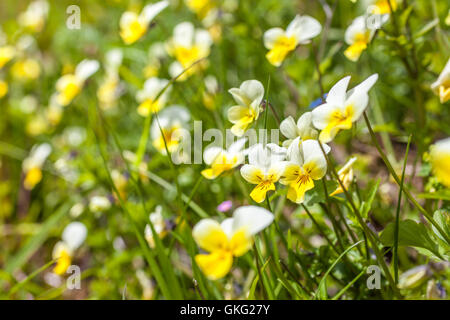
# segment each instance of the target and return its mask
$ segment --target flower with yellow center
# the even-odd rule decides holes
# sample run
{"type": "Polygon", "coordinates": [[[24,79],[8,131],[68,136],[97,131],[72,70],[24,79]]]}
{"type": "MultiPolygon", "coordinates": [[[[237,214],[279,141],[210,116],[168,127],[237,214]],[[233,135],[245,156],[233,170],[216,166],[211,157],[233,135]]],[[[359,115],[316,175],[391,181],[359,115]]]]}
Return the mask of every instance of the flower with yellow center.
{"type": "MultiPolygon", "coordinates": [[[[352,167],[354,163],[357,159],[356,157],[352,157],[338,172],[339,179],[342,183],[347,191],[352,182],[353,178],[353,167],[352,167]]],[[[340,184],[339,185],[336,189],[336,190],[331,193],[330,196],[333,196],[344,192],[340,184]]]]}
{"type": "Polygon", "coordinates": [[[120,21],[120,35],[125,44],[129,45],[137,41],[146,33],[150,23],[157,15],[169,5],[169,1],[161,1],[153,4],[149,4],[144,7],[139,15],[135,12],[127,11],[122,14],[120,21]]]}
{"type": "Polygon", "coordinates": [[[65,273],[69,267],[70,267],[74,251],[79,248],[84,241],[87,234],[87,230],[84,224],[80,222],[73,222],[66,226],[62,234],[62,241],[57,242],[53,249],[52,258],[56,260],[56,265],[53,270],[54,273],[61,275],[65,273]]]}
{"type": "Polygon", "coordinates": [[[207,252],[206,254],[199,254],[195,256],[195,261],[201,270],[209,279],[214,280],[222,278],[227,275],[231,268],[233,263],[233,257],[240,257],[250,250],[253,243],[253,236],[271,224],[274,218],[273,214],[266,209],[255,206],[244,206],[235,210],[232,218],[227,218],[220,225],[217,221],[210,219],[203,219],[196,224],[193,230],[193,237],[199,247],[207,252]]]}
{"type": "MultiPolygon", "coordinates": [[[[326,173],[327,169],[327,162],[323,153],[317,140],[309,140],[303,141],[298,137],[291,144],[287,152],[288,163],[285,166],[280,182],[288,186],[287,198],[296,203],[302,203],[304,200],[305,193],[309,190],[314,188],[314,180],[322,179],[326,173]]],[[[324,150],[327,154],[331,149],[325,144],[323,146],[324,150]]]]}
{"type": "Polygon", "coordinates": [[[246,181],[252,184],[257,184],[250,194],[250,196],[255,202],[260,203],[265,200],[267,192],[271,190],[275,190],[275,184],[280,178],[284,170],[286,153],[286,149],[272,143],[268,143],[265,147],[261,143],[254,145],[249,149],[248,158],[249,164],[245,164],[240,170],[241,174],[246,181]]]}
{"type": "Polygon", "coordinates": [[[5,46],[0,46],[0,69],[4,67],[4,65],[10,61],[15,57],[16,53],[16,49],[12,46],[8,45],[3,45],[5,46]]]}
{"type": "Polygon", "coordinates": [[[16,78],[20,80],[34,80],[38,78],[41,72],[41,68],[39,64],[35,59],[27,58],[15,62],[12,66],[11,69],[11,74],[16,78]]]}
{"type": "Polygon", "coordinates": [[[243,151],[246,142],[246,138],[242,138],[231,144],[227,150],[215,146],[207,148],[204,153],[204,160],[206,164],[210,166],[210,168],[203,170],[201,173],[205,178],[210,179],[215,179],[224,172],[231,170],[244,162],[245,158],[243,151]]]}
{"type": "MultiPolygon", "coordinates": [[[[149,215],[149,218],[158,237],[162,238],[167,234],[166,225],[164,218],[162,214],[162,208],[161,206],[157,206],[155,212],[154,212],[149,215]]],[[[154,235],[151,226],[147,224],[144,231],[145,235],[145,238],[151,248],[155,248],[155,244],[154,235]]]]}
{"type": "Polygon", "coordinates": [[[430,147],[430,161],[432,168],[433,174],[437,177],[438,181],[448,188],[450,188],[450,138],[445,138],[447,139],[440,140],[430,147]]]}
{"type": "Polygon", "coordinates": [[[207,16],[211,9],[215,8],[215,1],[213,0],[185,0],[185,2],[188,8],[193,12],[201,19],[205,18],[207,16]]]}
{"type": "Polygon", "coordinates": [[[101,212],[109,210],[111,207],[111,202],[107,197],[103,196],[93,196],[89,201],[89,208],[91,212],[101,212]]]}
{"type": "Polygon", "coordinates": [[[114,49],[107,52],[105,62],[106,75],[102,83],[97,91],[97,95],[99,102],[101,108],[105,110],[110,109],[115,107],[120,96],[122,92],[118,70],[122,62],[123,55],[121,49],[114,49]]]}
{"type": "Polygon", "coordinates": [[[237,105],[231,107],[228,111],[228,119],[233,124],[231,131],[235,136],[241,137],[252,123],[257,120],[261,111],[260,105],[264,95],[264,87],[258,80],[248,80],[243,82],[239,88],[233,88],[228,91],[233,97],[237,104],[237,105]]]}
{"type": "Polygon", "coordinates": [[[369,99],[368,92],[378,79],[378,74],[373,74],[354,88],[347,92],[347,88],[350,80],[350,76],[344,78],[337,82],[330,90],[326,98],[326,103],[319,106],[312,111],[312,120],[315,127],[320,130],[319,138],[321,142],[326,143],[331,141],[340,130],[352,128],[352,123],[358,120],[364,111],[368,104],[369,99]]]}
{"type": "Polygon", "coordinates": [[[49,3],[45,0],[37,0],[32,2],[31,2],[26,10],[18,16],[18,23],[23,27],[33,32],[41,32],[45,24],[45,21],[48,15],[49,7],[49,3]]]}
{"type": "Polygon", "coordinates": [[[9,89],[8,84],[6,81],[0,79],[0,99],[4,97],[7,94],[9,89]]]}
{"type": "Polygon", "coordinates": [[[352,24],[346,29],[345,36],[345,41],[349,46],[344,53],[347,58],[352,61],[357,61],[362,53],[366,48],[372,37],[375,31],[367,28],[366,23],[366,16],[360,16],[353,20],[352,24]]]}
{"type": "Polygon", "coordinates": [[[444,68],[440,74],[438,78],[431,86],[431,88],[435,94],[439,96],[441,104],[442,103],[444,103],[450,100],[450,59],[449,59],[446,64],[444,68]]]}
{"type": "Polygon", "coordinates": [[[371,13],[375,14],[386,15],[384,14],[389,14],[393,11],[396,11],[397,7],[398,7],[397,0],[371,0],[369,4],[369,8],[372,8],[371,13]],[[392,9],[391,11],[391,7],[392,5],[392,9]]]}
{"type": "Polygon", "coordinates": [[[185,143],[191,141],[185,137],[188,135],[188,123],[190,119],[190,115],[187,109],[181,106],[175,105],[174,106],[170,106],[162,110],[158,115],[158,119],[154,119],[150,130],[150,134],[152,139],[152,144],[160,154],[167,155],[167,149],[172,156],[172,161],[176,164],[184,162],[190,154],[190,151],[185,153],[185,143]]]}
{"type": "Polygon", "coordinates": [[[66,74],[59,78],[56,84],[57,95],[56,98],[58,103],[62,106],[66,106],[71,103],[74,98],[80,93],[85,81],[99,69],[99,62],[95,60],[82,60],[77,66],[74,74],[66,74]]]}
{"type": "Polygon", "coordinates": [[[42,177],[42,168],[45,161],[51,152],[51,147],[48,143],[43,143],[43,144],[35,146],[32,149],[29,156],[23,161],[22,165],[22,169],[25,175],[24,182],[24,187],[28,190],[32,189],[41,181],[42,177]]]}
{"type": "Polygon", "coordinates": [[[169,84],[169,80],[165,79],[161,79],[156,77],[152,77],[145,81],[144,86],[142,90],[138,91],[136,98],[140,104],[137,110],[138,114],[144,117],[157,112],[161,110],[166,104],[168,99],[171,88],[171,86],[167,87],[164,92],[162,92],[165,87],[169,84]]]}
{"type": "Polygon", "coordinates": [[[283,142],[283,147],[288,148],[295,138],[300,137],[301,140],[317,139],[318,135],[318,131],[313,127],[312,122],[312,112],[305,112],[298,120],[296,124],[294,119],[290,116],[282,121],[280,125],[280,130],[283,135],[289,139],[283,142]]]}
{"type": "Polygon", "coordinates": [[[320,34],[322,28],[319,22],[315,19],[306,15],[303,16],[297,15],[284,31],[282,28],[274,28],[267,30],[264,34],[264,45],[269,51],[266,55],[266,57],[271,64],[275,66],[280,66],[288,54],[296,48],[300,44],[305,44],[310,42],[310,40],[320,34]]]}
{"type": "Polygon", "coordinates": [[[173,78],[179,75],[186,69],[188,69],[182,75],[177,78],[177,81],[184,81],[191,75],[204,68],[207,65],[205,61],[198,63],[194,66],[191,66],[201,59],[208,57],[210,53],[210,48],[212,44],[212,40],[208,31],[203,29],[195,29],[192,23],[188,22],[182,22],[174,28],[173,38],[168,42],[167,49],[168,53],[177,60],[170,65],[169,69],[169,73],[173,78]]]}

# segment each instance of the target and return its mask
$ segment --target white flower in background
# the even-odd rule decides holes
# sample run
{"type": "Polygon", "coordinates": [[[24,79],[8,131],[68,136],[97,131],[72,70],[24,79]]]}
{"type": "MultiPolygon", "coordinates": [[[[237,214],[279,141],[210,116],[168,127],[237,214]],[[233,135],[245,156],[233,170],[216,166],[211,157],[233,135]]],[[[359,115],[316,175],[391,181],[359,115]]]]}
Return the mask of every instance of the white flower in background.
{"type": "Polygon", "coordinates": [[[114,108],[117,104],[119,98],[123,91],[123,89],[120,83],[119,70],[122,63],[123,57],[123,52],[119,49],[114,49],[107,52],[105,58],[105,65],[106,75],[102,83],[99,87],[97,91],[97,96],[99,100],[100,106],[104,110],[114,108]]]}
{"type": "MultiPolygon", "coordinates": [[[[162,214],[162,208],[161,206],[157,206],[154,212],[149,215],[149,220],[150,220],[157,235],[161,238],[167,233],[166,228],[166,224],[164,218],[162,214]]],[[[144,231],[146,240],[151,248],[155,248],[155,242],[153,233],[150,225],[148,224],[147,224],[144,231]]]]}
{"type": "MultiPolygon", "coordinates": [[[[327,162],[323,153],[317,140],[310,140],[302,141],[298,136],[291,144],[287,152],[288,163],[285,165],[285,169],[282,175],[280,182],[288,186],[287,198],[296,203],[302,203],[306,192],[314,187],[314,180],[322,179],[325,175],[327,170],[327,162]]],[[[324,151],[328,153],[331,149],[325,144],[323,144],[324,151]]]]}
{"type": "Polygon", "coordinates": [[[435,175],[439,182],[446,186],[448,188],[450,188],[450,137],[445,139],[438,141],[430,147],[430,161],[432,168],[433,174],[435,175]]]}
{"type": "Polygon", "coordinates": [[[43,28],[48,15],[49,7],[49,3],[45,0],[37,0],[30,3],[28,7],[24,12],[19,15],[17,21],[21,26],[30,30],[33,32],[40,32],[43,28]]]}
{"type": "Polygon", "coordinates": [[[145,81],[143,89],[137,92],[136,98],[140,104],[137,110],[140,115],[145,117],[153,113],[160,111],[166,104],[172,87],[170,86],[163,92],[162,92],[165,87],[169,84],[169,80],[165,79],[161,79],[156,77],[152,77],[145,81]]]}
{"type": "Polygon", "coordinates": [[[253,145],[249,150],[248,157],[249,164],[245,164],[240,171],[243,178],[248,182],[252,184],[257,184],[250,194],[251,197],[255,202],[260,203],[265,200],[267,192],[270,190],[275,190],[275,184],[281,177],[284,171],[286,153],[286,149],[272,143],[270,143],[264,146],[261,143],[253,145]]]}
{"type": "Polygon", "coordinates": [[[288,54],[298,46],[296,45],[309,43],[311,39],[320,34],[322,28],[319,22],[315,19],[306,15],[303,16],[297,15],[284,31],[282,28],[271,28],[264,33],[264,45],[269,51],[266,55],[266,57],[271,64],[275,66],[280,66],[288,54]]]}
{"type": "Polygon", "coordinates": [[[30,154],[23,162],[22,165],[22,169],[25,175],[24,182],[24,187],[28,190],[32,189],[41,181],[42,177],[42,168],[46,159],[50,154],[52,149],[50,144],[45,143],[32,147],[30,154]]]}
{"type": "Polygon", "coordinates": [[[224,172],[231,170],[244,162],[245,156],[243,151],[246,142],[246,138],[241,138],[229,146],[226,150],[220,147],[211,147],[207,148],[204,152],[204,161],[210,168],[203,170],[201,173],[205,178],[210,179],[215,179],[224,172]]]}
{"type": "Polygon", "coordinates": [[[317,139],[318,135],[318,131],[313,127],[312,122],[312,112],[305,112],[298,120],[296,124],[295,120],[290,116],[282,121],[280,125],[280,132],[289,140],[283,141],[283,147],[288,148],[292,142],[295,138],[299,137],[303,140],[313,139],[317,139]]]}
{"type": "Polygon", "coordinates": [[[435,94],[439,96],[441,104],[442,103],[444,103],[450,100],[450,59],[449,59],[446,64],[444,68],[440,74],[438,78],[431,86],[431,88],[435,94]]]}
{"type": "Polygon", "coordinates": [[[235,210],[232,218],[227,218],[220,224],[216,221],[212,219],[202,219],[196,224],[193,230],[193,237],[199,247],[207,252],[206,254],[196,254],[195,259],[196,263],[202,271],[209,279],[214,280],[224,277],[231,269],[233,262],[233,257],[240,257],[250,250],[253,243],[253,236],[270,225],[273,221],[274,217],[271,212],[263,208],[255,206],[243,206],[235,210]]]}
{"type": "Polygon", "coordinates": [[[109,199],[107,197],[101,196],[93,196],[90,200],[89,204],[89,208],[91,212],[101,212],[106,211],[111,207],[111,203],[109,199]]]}
{"type": "Polygon", "coordinates": [[[52,258],[56,260],[56,265],[52,272],[61,275],[65,273],[71,264],[72,258],[74,253],[82,244],[85,240],[87,235],[87,228],[83,223],[79,222],[73,222],[67,225],[62,234],[62,241],[57,242],[53,249],[52,258]]]}
{"type": "Polygon", "coordinates": [[[353,20],[352,24],[346,29],[345,34],[345,41],[349,46],[344,53],[347,58],[352,61],[357,61],[359,58],[362,52],[366,49],[374,34],[375,29],[369,29],[367,26],[367,16],[359,16],[353,20]]]}
{"type": "Polygon", "coordinates": [[[144,76],[148,79],[148,78],[155,77],[158,75],[160,67],[161,67],[161,60],[162,60],[167,56],[167,52],[165,46],[165,44],[161,42],[158,42],[153,44],[149,47],[147,64],[143,71],[144,76]]]}
{"type": "Polygon", "coordinates": [[[204,106],[210,110],[214,110],[216,109],[215,100],[215,96],[218,94],[219,90],[219,85],[217,79],[213,75],[209,75],[204,78],[204,81],[205,89],[202,94],[202,99],[204,106]]]}
{"type": "Polygon", "coordinates": [[[86,80],[96,72],[99,68],[99,62],[95,60],[89,60],[85,59],[78,64],[75,70],[75,74],[67,74],[58,79],[56,83],[57,96],[56,97],[58,103],[62,106],[66,106],[71,103],[74,98],[80,93],[83,86],[86,80]]]}
{"type": "Polygon", "coordinates": [[[184,152],[184,146],[183,142],[186,142],[185,135],[188,129],[188,124],[190,120],[190,113],[186,108],[178,105],[174,105],[164,109],[158,114],[159,126],[157,119],[154,119],[150,131],[153,146],[161,153],[165,155],[167,154],[166,147],[172,156],[172,161],[179,163],[184,162],[190,154],[189,155],[184,152]]]}
{"type": "Polygon", "coordinates": [[[212,44],[212,39],[208,31],[203,29],[195,29],[192,23],[188,22],[183,22],[175,26],[172,39],[169,42],[167,46],[167,52],[178,61],[173,62],[169,68],[169,73],[171,77],[175,77],[181,74],[185,69],[190,68],[177,78],[177,81],[183,81],[200,69],[204,68],[207,64],[198,62],[196,66],[190,67],[195,63],[201,59],[206,58],[210,53],[210,48],[212,44]]]}
{"type": "Polygon", "coordinates": [[[241,137],[252,123],[257,120],[261,111],[260,105],[263,99],[264,93],[264,88],[260,81],[254,80],[248,80],[243,82],[239,88],[233,88],[228,91],[233,97],[237,104],[237,105],[231,107],[228,111],[228,119],[233,124],[231,131],[235,136],[241,137]]]}
{"type": "Polygon", "coordinates": [[[357,121],[364,111],[368,104],[369,100],[368,92],[378,79],[378,74],[373,74],[365,80],[355,87],[347,92],[347,88],[350,80],[350,76],[345,77],[336,83],[330,90],[326,98],[326,103],[315,108],[312,112],[312,120],[315,127],[321,130],[319,137],[320,141],[324,143],[330,142],[340,130],[352,128],[352,123],[357,121]]]}
{"type": "Polygon", "coordinates": [[[144,7],[139,15],[135,12],[127,11],[122,14],[120,21],[120,35],[125,44],[131,44],[135,42],[141,38],[147,31],[150,23],[157,15],[169,5],[169,1],[161,1],[153,4],[149,4],[144,7]]]}
{"type": "Polygon", "coordinates": [[[410,289],[415,288],[419,286],[427,280],[431,275],[431,271],[427,265],[421,265],[408,270],[400,275],[399,279],[398,288],[403,289],[410,289]]]}

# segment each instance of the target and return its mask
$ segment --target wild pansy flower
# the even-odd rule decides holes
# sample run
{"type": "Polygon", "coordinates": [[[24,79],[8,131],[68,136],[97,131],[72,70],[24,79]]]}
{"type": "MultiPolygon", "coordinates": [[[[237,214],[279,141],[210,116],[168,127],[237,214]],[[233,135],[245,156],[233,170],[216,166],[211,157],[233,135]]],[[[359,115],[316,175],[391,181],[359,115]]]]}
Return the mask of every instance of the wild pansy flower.
{"type": "Polygon", "coordinates": [[[122,92],[122,89],[120,83],[120,79],[118,71],[122,63],[123,55],[121,49],[114,49],[107,52],[105,58],[105,64],[106,74],[102,83],[99,87],[97,91],[97,97],[99,101],[99,104],[102,109],[110,109],[115,107],[120,96],[122,92]]]}
{"type": "Polygon", "coordinates": [[[288,148],[292,142],[295,138],[299,137],[303,140],[313,139],[317,139],[319,133],[312,125],[312,112],[305,112],[298,120],[295,124],[295,120],[290,116],[282,121],[280,125],[280,132],[289,140],[283,141],[283,147],[288,148]]]}
{"type": "Polygon", "coordinates": [[[1,69],[10,61],[14,58],[16,54],[16,50],[14,46],[8,45],[0,45],[0,69],[1,69]]]}
{"type": "Polygon", "coordinates": [[[72,258],[74,253],[82,244],[86,238],[87,234],[87,228],[83,223],[79,222],[73,222],[66,226],[62,234],[62,241],[57,242],[54,247],[52,255],[52,258],[56,260],[56,265],[53,270],[54,273],[61,275],[65,273],[71,264],[72,258]]]}
{"type": "Polygon", "coordinates": [[[275,184],[281,177],[284,171],[286,153],[286,149],[272,143],[270,143],[264,146],[261,143],[253,145],[249,150],[248,155],[249,164],[245,164],[240,170],[241,174],[245,180],[252,184],[257,184],[250,194],[250,196],[255,202],[260,203],[264,201],[269,190],[275,190],[275,184]]]}
{"type": "Polygon", "coordinates": [[[185,0],[186,6],[193,12],[197,15],[200,20],[204,19],[215,6],[215,0],[185,0]]]}
{"type": "MultiPolygon", "coordinates": [[[[357,159],[356,157],[352,157],[338,172],[338,176],[340,181],[341,181],[347,191],[353,180],[353,167],[352,167],[354,163],[357,159]]],[[[336,190],[331,193],[330,196],[333,196],[344,192],[340,184],[339,185],[336,189],[336,190]]]]}
{"type": "Polygon", "coordinates": [[[366,48],[374,34],[374,30],[369,29],[366,24],[367,16],[359,16],[353,20],[352,24],[346,29],[345,34],[345,42],[350,46],[345,50],[344,54],[349,60],[353,61],[357,61],[362,53],[366,48]]]}
{"type": "Polygon", "coordinates": [[[442,103],[444,103],[450,100],[450,59],[449,59],[446,64],[444,68],[440,74],[438,78],[431,86],[431,88],[435,94],[439,96],[441,104],[442,103]]]}
{"type": "Polygon", "coordinates": [[[48,15],[49,7],[49,3],[45,0],[37,0],[32,2],[31,2],[25,11],[19,15],[17,20],[20,25],[25,28],[31,31],[36,33],[42,31],[43,28],[48,15]]]}
{"type": "Polygon", "coordinates": [[[103,196],[94,196],[90,199],[89,204],[89,208],[91,212],[101,212],[109,210],[111,206],[111,202],[107,197],[103,196]]]}
{"type": "Polygon", "coordinates": [[[263,208],[255,206],[244,206],[235,210],[232,218],[227,218],[220,224],[216,221],[212,219],[201,219],[195,226],[193,230],[193,237],[199,247],[207,252],[206,254],[199,254],[195,256],[195,261],[204,274],[210,279],[215,280],[224,277],[231,269],[233,262],[233,257],[240,257],[250,250],[253,243],[253,236],[271,224],[274,218],[273,214],[267,210],[263,208]]]}
{"type": "Polygon", "coordinates": [[[369,9],[373,9],[371,11],[372,14],[387,15],[396,10],[398,6],[398,1],[396,0],[369,0],[365,2],[367,4],[369,9]],[[391,11],[391,7],[392,5],[392,9],[391,11]]]}
{"type": "Polygon", "coordinates": [[[145,81],[143,89],[139,91],[136,96],[137,101],[140,102],[137,111],[139,115],[145,117],[152,113],[158,112],[166,105],[171,88],[170,86],[161,94],[162,90],[169,84],[169,80],[165,79],[161,79],[156,77],[152,77],[145,81]],[[160,95],[157,100],[158,93],[160,95]]]}
{"type": "Polygon", "coordinates": [[[303,16],[297,15],[284,31],[282,28],[274,28],[267,30],[264,34],[264,45],[269,51],[266,55],[266,57],[271,64],[275,66],[280,66],[288,54],[298,46],[296,45],[309,43],[311,39],[320,34],[322,28],[319,22],[315,19],[306,15],[303,16]]]}
{"type": "Polygon", "coordinates": [[[437,141],[435,144],[430,147],[430,161],[432,168],[433,174],[435,175],[439,182],[446,186],[448,188],[450,188],[450,137],[445,139],[437,141]]]}
{"type": "Polygon", "coordinates": [[[204,160],[206,164],[210,166],[210,168],[203,170],[201,173],[205,178],[210,179],[215,179],[224,172],[231,170],[244,162],[245,158],[243,151],[246,142],[246,138],[242,138],[231,144],[229,148],[225,150],[220,147],[210,147],[205,150],[204,155],[204,160]]]}
{"type": "Polygon", "coordinates": [[[80,93],[83,86],[86,80],[96,72],[99,68],[99,62],[95,60],[89,60],[85,59],[78,64],[73,75],[72,73],[63,75],[56,83],[57,96],[56,97],[58,103],[62,106],[66,106],[71,103],[74,98],[80,93]]]}
{"type": "Polygon", "coordinates": [[[24,185],[25,189],[30,190],[34,188],[42,179],[42,168],[47,158],[50,154],[52,149],[49,143],[42,143],[44,144],[37,145],[32,148],[29,156],[23,161],[22,165],[22,169],[25,175],[24,181],[24,185]]]}
{"type": "Polygon", "coordinates": [[[237,105],[231,107],[228,111],[228,119],[233,124],[231,131],[235,136],[241,137],[252,123],[257,120],[261,111],[260,105],[264,95],[264,88],[260,81],[254,80],[247,80],[242,83],[239,88],[233,88],[228,91],[233,97],[237,104],[237,105]]]}
{"type": "MultiPolygon", "coordinates": [[[[314,180],[320,180],[325,176],[327,169],[327,162],[323,153],[317,140],[310,140],[302,141],[298,136],[291,144],[287,152],[288,163],[285,166],[280,182],[288,186],[287,198],[296,203],[302,203],[304,200],[304,196],[307,191],[314,188],[314,180]]],[[[324,151],[328,153],[331,149],[325,144],[323,144],[324,151]]]]}
{"type": "Polygon", "coordinates": [[[211,37],[208,31],[203,29],[195,29],[192,23],[188,22],[183,22],[175,26],[172,39],[168,42],[167,49],[168,53],[177,60],[170,65],[169,70],[169,74],[173,77],[175,77],[182,73],[185,69],[189,68],[189,70],[185,71],[182,75],[177,78],[177,81],[183,81],[200,69],[204,68],[207,64],[203,63],[199,63],[195,66],[191,67],[191,65],[203,58],[209,56],[212,43],[211,37]]]}
{"type": "Polygon", "coordinates": [[[373,74],[365,80],[355,87],[347,92],[347,88],[350,80],[350,76],[345,77],[336,83],[330,90],[327,96],[325,103],[315,108],[312,112],[312,120],[315,127],[320,130],[319,138],[321,142],[326,143],[331,141],[340,130],[352,128],[352,123],[357,121],[364,111],[368,104],[369,99],[368,92],[378,79],[378,74],[373,74]]]}
{"type": "MultiPolygon", "coordinates": [[[[164,218],[162,215],[162,207],[158,205],[155,210],[156,211],[152,213],[148,216],[158,237],[162,238],[167,234],[166,225],[164,218]]],[[[145,232],[144,230],[145,238],[151,248],[155,248],[155,242],[153,233],[150,225],[148,223],[145,227],[145,232]]]]}
{"type": "Polygon", "coordinates": [[[166,146],[172,157],[172,161],[179,163],[184,162],[188,155],[183,151],[184,134],[188,127],[188,123],[190,119],[190,114],[186,108],[178,105],[173,105],[162,110],[158,115],[158,119],[154,119],[151,128],[150,133],[152,140],[152,144],[156,149],[158,151],[164,155],[167,155],[166,146]],[[159,119],[159,125],[157,124],[159,119]]]}
{"type": "Polygon", "coordinates": [[[146,33],[150,23],[157,15],[169,5],[169,1],[161,1],[153,4],[149,4],[144,7],[139,15],[135,12],[127,11],[122,14],[120,21],[120,35],[125,44],[132,44],[138,40],[146,33]]]}
{"type": "Polygon", "coordinates": [[[23,81],[32,80],[36,80],[40,76],[41,72],[41,68],[39,63],[36,59],[30,58],[23,58],[15,61],[11,68],[11,73],[13,77],[19,80],[25,80],[23,81]]]}

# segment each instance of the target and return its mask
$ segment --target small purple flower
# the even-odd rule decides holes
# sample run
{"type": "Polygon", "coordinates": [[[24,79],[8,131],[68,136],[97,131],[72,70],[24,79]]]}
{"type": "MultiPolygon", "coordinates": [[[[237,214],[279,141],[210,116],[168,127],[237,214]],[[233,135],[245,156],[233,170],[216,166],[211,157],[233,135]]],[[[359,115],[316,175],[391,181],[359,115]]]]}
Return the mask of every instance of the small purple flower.
{"type": "Polygon", "coordinates": [[[223,212],[229,211],[232,207],[232,201],[230,200],[226,200],[228,201],[225,201],[218,205],[217,209],[218,211],[223,212]]]}
{"type": "Polygon", "coordinates": [[[313,109],[322,104],[323,104],[322,100],[325,100],[327,96],[327,94],[326,92],[323,96],[323,98],[319,98],[311,102],[311,103],[308,108],[313,109]]]}

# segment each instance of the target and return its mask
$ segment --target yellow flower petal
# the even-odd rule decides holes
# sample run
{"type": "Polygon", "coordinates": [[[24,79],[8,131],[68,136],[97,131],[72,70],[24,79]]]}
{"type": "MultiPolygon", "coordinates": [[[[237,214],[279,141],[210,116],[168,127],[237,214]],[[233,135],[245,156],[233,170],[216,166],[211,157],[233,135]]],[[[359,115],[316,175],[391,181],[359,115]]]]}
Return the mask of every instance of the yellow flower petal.
{"type": "Polygon", "coordinates": [[[221,278],[225,276],[230,270],[232,266],[233,261],[233,257],[231,253],[226,251],[217,251],[210,254],[199,254],[195,256],[195,260],[197,264],[201,270],[208,278],[212,280],[216,280],[221,278]]]}
{"type": "Polygon", "coordinates": [[[255,202],[260,203],[264,201],[266,197],[266,193],[270,190],[275,190],[275,186],[273,182],[269,181],[264,181],[259,184],[254,188],[250,194],[250,196],[255,202]]]}
{"type": "Polygon", "coordinates": [[[193,237],[197,244],[204,250],[209,252],[222,251],[227,249],[229,241],[227,236],[222,229],[219,223],[214,220],[210,219],[203,219],[194,227],[193,232],[193,237]]]}

